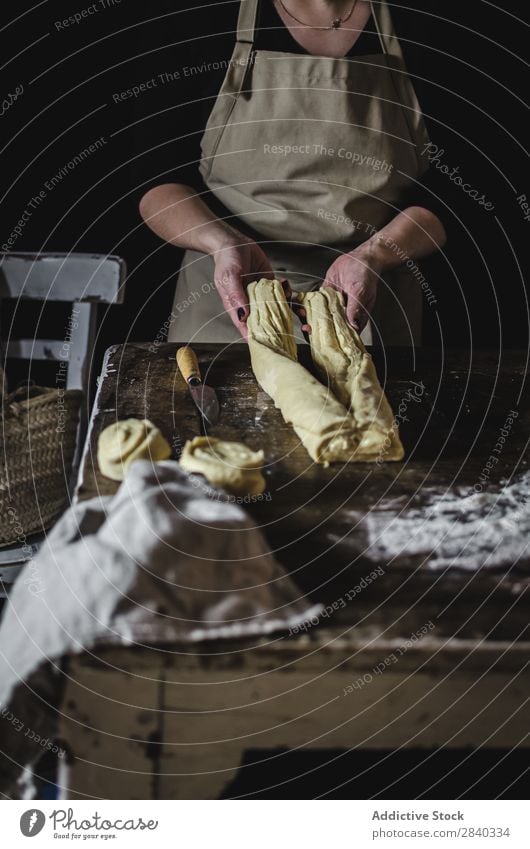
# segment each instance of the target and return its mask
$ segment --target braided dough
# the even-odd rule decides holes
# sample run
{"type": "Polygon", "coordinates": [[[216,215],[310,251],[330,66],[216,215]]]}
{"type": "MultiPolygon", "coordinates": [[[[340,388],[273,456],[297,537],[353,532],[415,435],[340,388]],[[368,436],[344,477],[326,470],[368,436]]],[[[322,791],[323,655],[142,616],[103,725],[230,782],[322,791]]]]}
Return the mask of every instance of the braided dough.
{"type": "Polygon", "coordinates": [[[280,410],[285,421],[291,424],[314,462],[326,465],[333,462],[400,460],[405,456],[393,414],[379,382],[374,365],[359,336],[347,322],[342,294],[330,288],[299,294],[299,302],[307,311],[307,322],[311,327],[310,342],[312,358],[323,384],[309,373],[297,360],[297,348],[293,330],[293,316],[280,282],[262,279],[249,285],[250,315],[247,322],[249,347],[253,371],[258,382],[280,410]]]}
{"type": "Polygon", "coordinates": [[[222,488],[233,495],[259,495],[265,490],[265,480],[261,470],[264,458],[263,450],[255,452],[243,443],[225,441],[211,437],[196,437],[192,440],[186,442],[179,462],[187,471],[203,474],[213,486],[222,488]]]}
{"type": "Polygon", "coordinates": [[[147,460],[156,461],[168,459],[171,455],[171,448],[157,427],[148,420],[128,419],[119,421],[107,427],[99,436],[97,456],[99,468],[106,477],[119,481],[123,480],[131,463],[137,460],[147,460]]]}

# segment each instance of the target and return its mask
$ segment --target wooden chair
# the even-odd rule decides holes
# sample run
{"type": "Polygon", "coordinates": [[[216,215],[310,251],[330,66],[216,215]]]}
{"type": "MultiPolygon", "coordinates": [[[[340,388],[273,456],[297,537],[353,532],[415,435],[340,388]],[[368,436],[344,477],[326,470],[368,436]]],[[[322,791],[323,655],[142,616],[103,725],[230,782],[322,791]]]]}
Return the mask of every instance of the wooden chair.
{"type": "MultiPolygon", "coordinates": [[[[124,294],[125,262],[116,256],[76,253],[0,253],[0,301],[8,299],[67,303],[72,305],[72,324],[75,328],[65,347],[65,339],[29,339],[9,340],[4,349],[2,360],[16,359],[21,360],[67,362],[66,389],[81,389],[85,395],[85,402],[82,406],[77,437],[77,447],[73,473],[80,460],[87,424],[87,412],[90,400],[90,370],[96,336],[98,304],[116,304],[122,302],[124,294]]],[[[0,549],[0,597],[5,597],[6,586],[12,583],[25,562],[37,551],[43,535],[39,534],[27,540],[32,552],[18,544],[0,549]]]]}

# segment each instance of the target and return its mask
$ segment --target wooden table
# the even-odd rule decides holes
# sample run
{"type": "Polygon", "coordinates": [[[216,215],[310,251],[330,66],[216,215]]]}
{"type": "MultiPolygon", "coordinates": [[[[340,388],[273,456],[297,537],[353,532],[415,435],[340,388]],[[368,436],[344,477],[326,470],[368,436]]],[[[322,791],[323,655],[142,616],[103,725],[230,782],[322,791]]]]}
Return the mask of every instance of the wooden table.
{"type": "MultiPolygon", "coordinates": [[[[353,464],[324,468],[313,463],[252,376],[246,346],[197,345],[203,374],[220,396],[222,415],[209,434],[266,449],[267,498],[247,507],[263,530],[273,551],[308,597],[335,608],[327,620],[301,634],[239,646],[217,644],[194,652],[170,649],[112,650],[71,660],[60,735],[76,758],[61,767],[65,798],[89,796],[139,798],[215,798],[235,773],[246,748],[448,746],[529,746],[525,714],[529,637],[528,567],[522,564],[504,571],[432,569],[414,557],[397,559],[360,592],[351,590],[378,565],[365,557],[359,517],[394,502],[400,506],[430,490],[473,489],[512,409],[518,413],[491,477],[492,485],[528,466],[527,443],[530,430],[530,402],[525,355],[518,351],[478,352],[396,349],[373,353],[380,377],[394,410],[403,410],[401,433],[407,452],[407,462],[396,464],[353,464]]],[[[185,440],[200,433],[200,418],[174,365],[175,345],[112,347],[106,354],[78,487],[78,499],[115,491],[116,485],[100,475],[95,460],[98,433],[117,418],[146,417],[157,424],[178,454],[185,440]]],[[[307,363],[307,347],[299,355],[307,363]]]]}

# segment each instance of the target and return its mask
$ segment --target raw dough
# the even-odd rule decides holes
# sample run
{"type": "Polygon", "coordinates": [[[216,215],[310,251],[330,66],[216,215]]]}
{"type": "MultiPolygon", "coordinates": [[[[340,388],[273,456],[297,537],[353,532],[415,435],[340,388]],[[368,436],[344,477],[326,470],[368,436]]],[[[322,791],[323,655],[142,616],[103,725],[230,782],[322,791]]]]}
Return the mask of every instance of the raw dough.
{"type": "Polygon", "coordinates": [[[375,367],[358,334],[347,321],[342,293],[330,288],[324,288],[317,291],[303,293],[300,300],[306,310],[308,323],[312,329],[310,336],[312,359],[319,373],[336,397],[355,419],[356,428],[360,433],[360,439],[354,460],[371,460],[380,456],[386,461],[403,459],[404,453],[393,412],[380,385],[375,367]]]}
{"type": "Polygon", "coordinates": [[[180,464],[189,471],[203,474],[213,486],[222,488],[233,495],[259,495],[265,490],[265,480],[261,470],[264,459],[263,451],[253,451],[243,443],[225,441],[211,437],[196,437],[192,440],[186,442],[180,458],[180,464]]]}
{"type": "Polygon", "coordinates": [[[131,463],[137,460],[149,460],[156,461],[168,459],[171,455],[171,450],[170,446],[156,426],[148,420],[129,419],[119,421],[107,427],[99,436],[97,457],[100,470],[107,477],[118,481],[123,480],[131,463]]]}
{"type": "Polygon", "coordinates": [[[298,295],[307,312],[307,323],[313,328],[310,337],[312,359],[325,385],[312,376],[297,360],[297,349],[293,329],[293,317],[280,282],[263,279],[248,286],[251,311],[247,324],[249,346],[253,371],[260,385],[271,397],[287,422],[291,424],[314,461],[326,465],[332,462],[400,460],[404,454],[392,412],[379,383],[373,363],[358,335],[347,322],[342,294],[329,288],[298,295]]]}

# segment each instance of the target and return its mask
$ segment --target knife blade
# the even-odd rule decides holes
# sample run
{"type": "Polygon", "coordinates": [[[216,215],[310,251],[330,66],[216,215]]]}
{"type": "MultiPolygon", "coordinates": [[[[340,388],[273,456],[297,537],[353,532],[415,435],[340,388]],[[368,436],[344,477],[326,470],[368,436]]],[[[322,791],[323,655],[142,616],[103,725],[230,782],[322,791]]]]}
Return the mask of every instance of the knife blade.
{"type": "Polygon", "coordinates": [[[176,355],[176,361],[179,369],[188,386],[192,398],[206,423],[212,425],[216,423],[219,417],[220,411],[218,399],[215,390],[202,382],[198,361],[195,353],[192,348],[187,345],[178,349],[176,355]]]}

